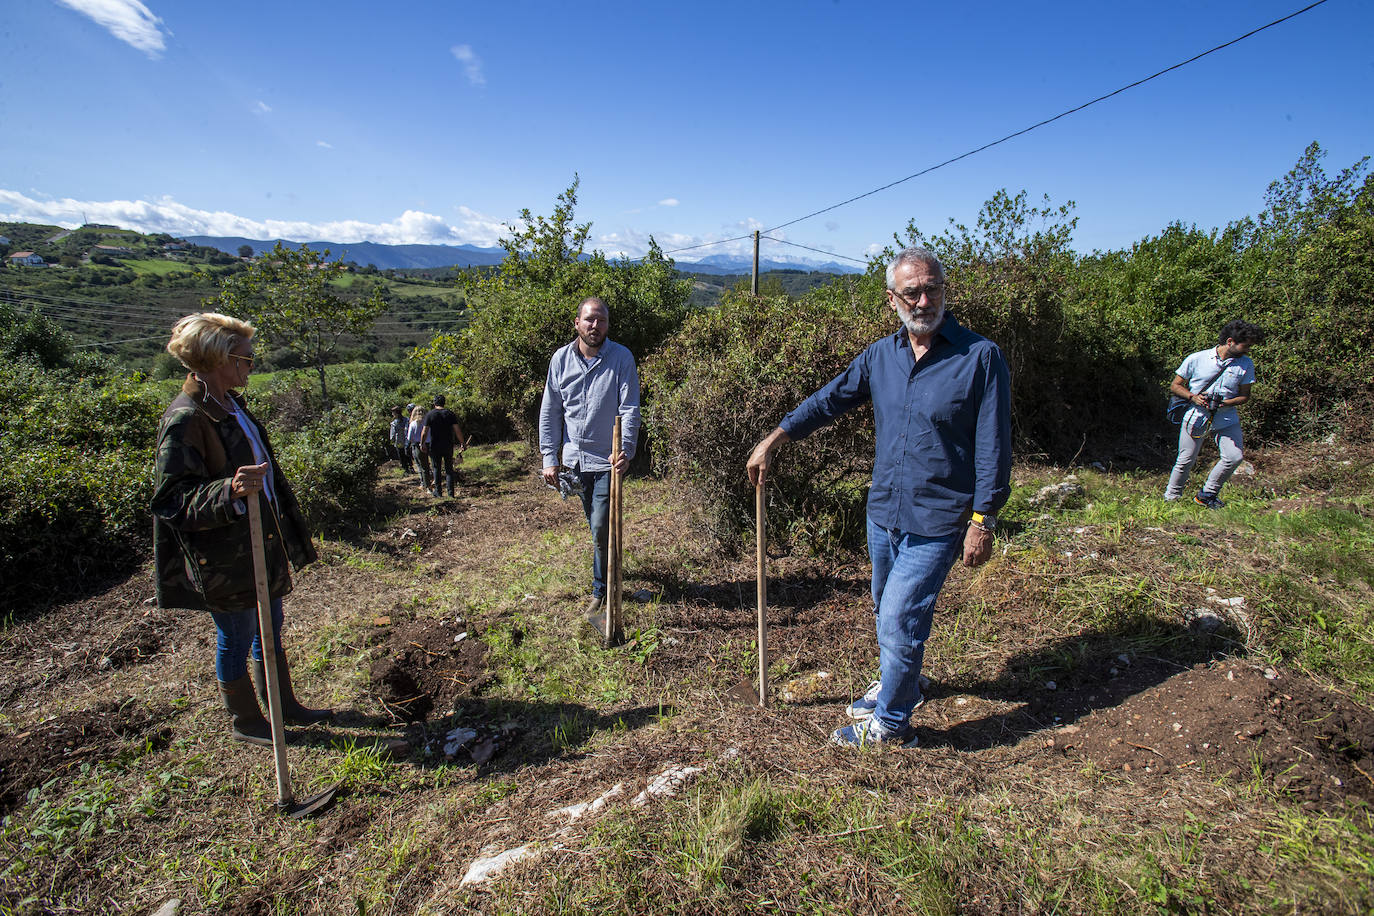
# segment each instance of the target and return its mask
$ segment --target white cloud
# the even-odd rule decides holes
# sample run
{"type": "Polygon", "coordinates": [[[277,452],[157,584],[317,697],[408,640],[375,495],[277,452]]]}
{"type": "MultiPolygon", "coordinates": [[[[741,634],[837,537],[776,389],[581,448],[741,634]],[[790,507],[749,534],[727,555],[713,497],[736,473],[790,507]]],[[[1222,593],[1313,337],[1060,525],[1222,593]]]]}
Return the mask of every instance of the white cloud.
{"type": "Polygon", "coordinates": [[[165,48],[164,30],[161,19],[154,15],[140,0],[55,0],[60,4],[86,16],[108,31],[116,38],[143,52],[151,58],[156,58],[165,48]]]}
{"type": "MultiPolygon", "coordinates": [[[[0,188],[0,221],[35,222],[74,228],[83,220],[153,233],[165,232],[178,236],[225,236],[265,239],[280,238],[299,242],[325,241],[344,245],[366,241],[384,244],[467,244],[490,248],[511,232],[512,224],[460,205],[455,207],[456,221],[419,210],[407,210],[397,217],[380,223],[357,220],[322,221],[255,219],[228,212],[194,209],[166,196],[155,201],[50,199],[36,190],[32,195],[0,188]]],[[[754,219],[708,234],[652,233],[662,250],[691,249],[668,255],[684,263],[722,254],[748,257],[752,251],[752,238],[712,244],[762,226],[754,219]]],[[[650,232],[628,228],[596,235],[589,246],[615,257],[640,258],[648,251],[650,232]]],[[[804,263],[820,263],[824,258],[803,251],[770,245],[766,257],[804,263]]],[[[867,247],[863,255],[870,256],[882,250],[881,244],[867,247]]]]}
{"type": "Polygon", "coordinates": [[[252,110],[256,114],[264,114],[272,112],[273,109],[262,100],[257,100],[252,110]]]}
{"type": "Polygon", "coordinates": [[[321,148],[328,149],[334,149],[333,145],[323,140],[317,140],[316,145],[321,148]]]}
{"type": "Polygon", "coordinates": [[[668,207],[675,207],[679,205],[680,201],[675,198],[667,198],[659,201],[659,206],[668,207]]]}
{"type": "Polygon", "coordinates": [[[470,244],[482,247],[493,247],[507,230],[503,222],[463,206],[458,207],[459,221],[455,225],[434,214],[409,209],[395,219],[379,223],[350,220],[317,222],[277,220],[256,220],[228,212],[193,209],[167,197],[154,202],[140,200],[84,201],[69,199],[39,200],[15,191],[0,189],[0,221],[40,222],[72,228],[78,225],[81,213],[91,222],[109,224],[148,233],[165,232],[178,236],[201,235],[346,243],[369,241],[386,244],[470,244]]]}
{"type": "Polygon", "coordinates": [[[472,49],[470,45],[464,44],[452,46],[451,52],[457,60],[464,64],[465,73],[471,85],[478,87],[485,87],[486,81],[483,71],[483,65],[481,60],[472,49]]]}
{"type": "Polygon", "coordinates": [[[832,232],[836,231],[839,227],[839,223],[835,221],[831,220],[825,222],[824,226],[827,231],[832,232]]]}

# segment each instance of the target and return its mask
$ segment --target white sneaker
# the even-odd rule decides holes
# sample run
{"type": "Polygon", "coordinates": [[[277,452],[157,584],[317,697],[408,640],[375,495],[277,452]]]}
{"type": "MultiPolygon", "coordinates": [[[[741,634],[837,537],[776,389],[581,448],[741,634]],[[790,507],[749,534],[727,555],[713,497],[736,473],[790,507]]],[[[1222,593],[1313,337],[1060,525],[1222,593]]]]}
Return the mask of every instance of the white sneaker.
{"type": "MultiPolygon", "coordinates": [[[[855,700],[847,709],[847,715],[853,720],[863,720],[872,716],[877,704],[877,699],[882,687],[881,680],[872,681],[861,698],[855,700]]],[[[918,682],[921,695],[913,709],[918,708],[925,702],[925,694],[930,686],[930,681],[923,673],[919,678],[918,682]]]]}

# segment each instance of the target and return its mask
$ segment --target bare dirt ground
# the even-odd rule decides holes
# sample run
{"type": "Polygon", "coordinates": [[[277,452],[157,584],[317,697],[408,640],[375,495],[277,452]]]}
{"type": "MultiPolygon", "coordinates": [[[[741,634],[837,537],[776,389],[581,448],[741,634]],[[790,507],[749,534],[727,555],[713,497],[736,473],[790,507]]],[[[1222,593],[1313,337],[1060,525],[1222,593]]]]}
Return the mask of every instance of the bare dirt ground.
{"type": "MultiPolygon", "coordinates": [[[[362,912],[361,899],[385,899],[393,912],[546,911],[536,875],[578,873],[605,842],[593,817],[554,812],[612,794],[596,812],[620,810],[674,765],[734,784],[765,779],[775,792],[817,793],[849,806],[877,797],[894,814],[956,804],[991,833],[1055,831],[1072,821],[1082,844],[1112,844],[1112,834],[1149,835],[1203,816],[1263,830],[1276,805],[1337,818],[1374,809],[1374,714],[1365,703],[1303,673],[1249,654],[1236,641],[1193,632],[1182,619],[1147,651],[1131,650],[1134,631],[1047,631],[1035,584],[1020,583],[1011,558],[982,571],[954,570],[942,600],[926,668],[933,684],[916,718],[920,750],[862,755],[825,744],[876,666],[866,562],[860,553],[818,560],[784,555],[770,559],[770,647],[776,686],[790,697],[768,713],[729,702],[729,689],[750,671],[754,629],[752,559],[724,559],[699,537],[664,483],[631,482],[627,579],[628,646],[602,653],[579,625],[586,534],[579,507],[543,489],[512,451],[467,474],[457,499],[435,501],[389,470],[378,496],[398,511],[382,526],[324,546],[322,562],[302,573],[286,608],[298,693],[341,709],[334,724],[295,732],[292,764],[309,784],[345,779],[344,800],[307,827],[285,826],[269,809],[273,791],[268,754],[231,743],[213,687],[213,629],[202,613],[156,610],[147,568],[0,632],[0,815],[31,812],[47,798],[148,796],[148,804],[94,821],[98,828],[57,855],[12,837],[0,854],[34,859],[0,894],[0,912],[148,912],[175,896],[192,912],[362,912]],[[500,893],[461,886],[475,857],[540,842],[540,863],[512,866],[500,893]],[[379,775],[347,752],[373,742],[386,746],[379,775]],[[556,676],[540,669],[540,658],[564,652],[571,667],[556,676]],[[96,793],[94,772],[119,789],[96,793]]],[[[778,911],[806,911],[806,893],[819,894],[819,911],[896,912],[929,909],[894,896],[890,876],[849,866],[872,851],[843,845],[875,828],[816,828],[814,841],[772,850],[793,868],[735,858],[730,886],[790,902],[778,911]]],[[[1209,836],[1204,872],[1211,904],[1165,893],[1159,910],[1231,912],[1248,908],[1246,887],[1286,888],[1283,860],[1246,855],[1253,833],[1209,836]]],[[[974,912],[1052,911],[1043,881],[991,860],[949,879],[953,909],[974,912]]],[[[675,910],[672,862],[648,852],[636,866],[655,890],[625,912],[675,910]]],[[[671,808],[646,804],[633,822],[646,838],[672,832],[671,808]]],[[[1336,879],[1326,905],[1305,896],[1303,911],[1347,912],[1358,900],[1336,879]]],[[[1125,911],[1155,911],[1134,878],[1115,890],[1125,911]]],[[[692,897],[713,912],[749,912],[753,898],[692,897]]],[[[1308,472],[1278,456],[1258,456],[1277,475],[1308,472]]],[[[1283,505],[1325,498],[1316,489],[1283,505]]]]}

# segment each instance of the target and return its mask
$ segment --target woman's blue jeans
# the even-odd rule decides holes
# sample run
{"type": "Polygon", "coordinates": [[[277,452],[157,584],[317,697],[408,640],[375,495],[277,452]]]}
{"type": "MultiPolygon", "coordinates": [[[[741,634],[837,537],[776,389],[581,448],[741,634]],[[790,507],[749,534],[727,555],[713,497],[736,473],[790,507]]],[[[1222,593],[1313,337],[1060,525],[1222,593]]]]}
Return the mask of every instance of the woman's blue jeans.
{"type": "Polygon", "coordinates": [[[593,596],[605,597],[609,522],[609,504],[610,470],[596,472],[580,472],[583,489],[581,496],[584,509],[594,541],[593,562],[593,596]]]}
{"type": "Polygon", "coordinates": [[[950,568],[959,554],[963,539],[960,532],[942,537],[930,538],[879,526],[869,518],[867,522],[867,537],[872,568],[872,594],[875,610],[881,686],[874,716],[888,730],[903,730],[921,697],[919,683],[926,642],[930,633],[936,599],[950,568]]]}
{"type": "MultiPolygon", "coordinates": [[[[217,650],[215,663],[216,677],[222,682],[229,683],[247,675],[247,661],[250,649],[254,659],[261,660],[263,656],[259,632],[257,607],[246,610],[234,612],[211,611],[217,631],[217,650]]],[[[271,603],[275,650],[279,654],[282,650],[280,635],[283,618],[283,607],[281,598],[274,598],[271,603]]]]}

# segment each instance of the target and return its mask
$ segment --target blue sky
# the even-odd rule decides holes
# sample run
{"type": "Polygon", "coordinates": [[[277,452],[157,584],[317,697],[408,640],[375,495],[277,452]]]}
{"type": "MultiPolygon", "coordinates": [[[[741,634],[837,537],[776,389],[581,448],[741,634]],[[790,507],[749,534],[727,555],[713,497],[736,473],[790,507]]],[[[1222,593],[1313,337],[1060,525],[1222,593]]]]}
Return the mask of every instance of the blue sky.
{"type": "MultiPolygon", "coordinates": [[[[595,248],[641,255],[651,234],[668,250],[765,229],[893,181],[1141,78],[1300,8],[1303,0],[924,4],[864,2],[696,3],[241,2],[216,4],[145,0],[26,0],[7,9],[0,35],[0,219],[75,224],[88,220],[178,234],[492,245],[524,206],[545,215],[576,172],[581,176],[578,217],[592,222],[595,248]]],[[[776,233],[784,239],[852,258],[868,257],[912,219],[929,232],[974,219],[981,204],[1000,188],[1077,203],[1079,251],[1124,247],[1176,220],[1211,228],[1260,210],[1266,185],[1291,167],[1311,140],[1322,143],[1331,173],[1374,151],[1374,3],[1330,0],[1322,6],[1184,68],[984,153],[776,233]]],[[[740,242],[682,253],[681,259],[748,250],[740,242]]],[[[764,255],[823,259],[822,255],[771,245],[764,255]]]]}

